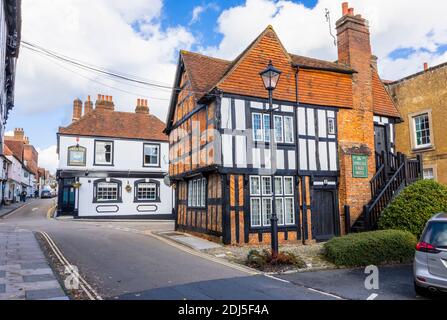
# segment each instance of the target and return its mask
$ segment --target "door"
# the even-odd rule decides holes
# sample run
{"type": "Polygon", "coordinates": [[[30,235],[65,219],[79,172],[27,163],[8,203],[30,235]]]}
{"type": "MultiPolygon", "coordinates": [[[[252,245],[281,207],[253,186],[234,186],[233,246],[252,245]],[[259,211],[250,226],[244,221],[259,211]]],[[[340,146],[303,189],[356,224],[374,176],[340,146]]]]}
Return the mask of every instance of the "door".
{"type": "Polygon", "coordinates": [[[73,185],[74,181],[73,179],[68,179],[64,180],[61,186],[59,202],[60,204],[60,214],[65,215],[73,215],[75,210],[75,190],[72,185],[73,185]]]}
{"type": "Polygon", "coordinates": [[[374,129],[375,131],[375,149],[376,153],[381,154],[383,150],[386,154],[388,151],[388,145],[387,140],[386,127],[384,126],[379,125],[375,125],[374,129]]]}
{"type": "Polygon", "coordinates": [[[319,241],[325,241],[330,239],[334,237],[338,234],[337,229],[338,231],[337,214],[338,210],[336,208],[336,190],[324,189],[315,189],[313,193],[312,208],[312,230],[313,238],[319,241]]]}

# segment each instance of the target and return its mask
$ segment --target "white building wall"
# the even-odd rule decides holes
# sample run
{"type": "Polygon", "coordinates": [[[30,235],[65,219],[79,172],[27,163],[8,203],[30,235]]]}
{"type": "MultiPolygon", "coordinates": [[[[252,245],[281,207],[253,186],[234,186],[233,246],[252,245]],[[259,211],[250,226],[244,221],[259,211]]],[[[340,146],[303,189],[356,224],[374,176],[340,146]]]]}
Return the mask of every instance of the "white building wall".
{"type": "Polygon", "coordinates": [[[85,167],[72,167],[68,166],[68,148],[77,145],[76,137],[64,136],[60,136],[59,165],[59,170],[77,170],[102,171],[106,170],[115,171],[134,171],[157,172],[168,172],[169,168],[169,164],[168,151],[169,147],[168,143],[154,141],[120,140],[116,140],[104,138],[79,138],[79,146],[87,148],[87,162],[85,167]],[[95,140],[114,141],[114,166],[94,166],[94,150],[95,140]],[[143,167],[143,147],[145,143],[161,144],[160,161],[161,167],[143,167]]]}
{"type": "Polygon", "coordinates": [[[80,180],[81,186],[79,190],[79,203],[77,204],[79,209],[79,217],[106,216],[126,216],[130,215],[134,216],[143,215],[168,215],[172,214],[173,203],[172,190],[164,184],[162,179],[151,179],[160,182],[160,203],[134,203],[134,182],[142,179],[124,179],[120,178],[114,179],[122,182],[122,203],[93,203],[93,194],[94,182],[98,179],[81,178],[80,180]],[[127,192],[125,188],[128,183],[132,186],[132,192],[127,192]]]}
{"type": "Polygon", "coordinates": [[[80,171],[84,173],[88,171],[88,175],[79,177],[80,186],[76,193],[75,207],[78,211],[78,217],[103,217],[148,216],[155,217],[159,215],[172,215],[174,197],[172,189],[165,185],[162,177],[168,173],[169,167],[169,160],[168,155],[169,145],[165,142],[100,138],[80,137],[78,142],[76,137],[66,136],[60,136],[59,145],[59,171],[80,171]],[[121,182],[121,191],[122,199],[121,203],[94,203],[94,189],[95,181],[105,179],[104,173],[112,173],[119,172],[120,177],[113,177],[112,180],[117,180],[121,182]],[[160,202],[153,202],[144,203],[136,202],[134,198],[135,186],[135,181],[145,179],[144,174],[153,174],[159,177],[149,179],[159,181],[160,202]],[[95,166],[95,140],[108,141],[114,141],[113,154],[113,166],[95,166]],[[155,144],[160,145],[160,167],[146,167],[143,163],[144,144],[155,144]],[[78,145],[86,149],[86,166],[68,166],[68,148],[78,145]],[[126,187],[129,183],[133,191],[127,192],[126,187]],[[132,173],[133,178],[128,178],[123,175],[132,173]],[[139,173],[143,174],[141,178],[134,177],[139,173]]]}

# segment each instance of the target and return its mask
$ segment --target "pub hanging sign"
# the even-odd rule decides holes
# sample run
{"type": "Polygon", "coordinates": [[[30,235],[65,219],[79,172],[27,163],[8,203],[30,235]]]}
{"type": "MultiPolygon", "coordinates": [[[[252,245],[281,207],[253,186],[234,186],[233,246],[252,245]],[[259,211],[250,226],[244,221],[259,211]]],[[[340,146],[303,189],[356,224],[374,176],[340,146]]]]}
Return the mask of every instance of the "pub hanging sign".
{"type": "Polygon", "coordinates": [[[368,156],[364,155],[352,155],[353,173],[353,178],[368,178],[368,156]]]}

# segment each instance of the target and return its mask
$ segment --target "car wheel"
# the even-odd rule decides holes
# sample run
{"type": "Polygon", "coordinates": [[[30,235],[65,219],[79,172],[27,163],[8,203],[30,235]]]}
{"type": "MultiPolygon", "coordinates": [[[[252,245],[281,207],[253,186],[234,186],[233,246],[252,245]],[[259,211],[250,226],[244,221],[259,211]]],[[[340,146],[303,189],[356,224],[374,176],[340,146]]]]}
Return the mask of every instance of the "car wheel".
{"type": "Polygon", "coordinates": [[[414,287],[416,294],[422,297],[426,297],[430,295],[430,293],[428,289],[420,286],[415,282],[414,285],[414,287]]]}

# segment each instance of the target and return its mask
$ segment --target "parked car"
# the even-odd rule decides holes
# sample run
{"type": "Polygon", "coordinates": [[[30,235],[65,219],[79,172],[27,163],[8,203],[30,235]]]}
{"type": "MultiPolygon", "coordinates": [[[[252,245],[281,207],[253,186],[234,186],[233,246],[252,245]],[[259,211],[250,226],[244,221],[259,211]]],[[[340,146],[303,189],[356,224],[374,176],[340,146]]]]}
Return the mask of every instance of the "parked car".
{"type": "Polygon", "coordinates": [[[45,190],[41,192],[41,198],[43,199],[48,198],[52,198],[53,196],[51,192],[52,191],[46,190],[45,190]]]}
{"type": "Polygon", "coordinates": [[[414,266],[415,289],[418,294],[423,296],[429,293],[435,293],[442,292],[447,293],[447,213],[440,213],[431,219],[427,224],[420,241],[417,245],[414,266]]]}

